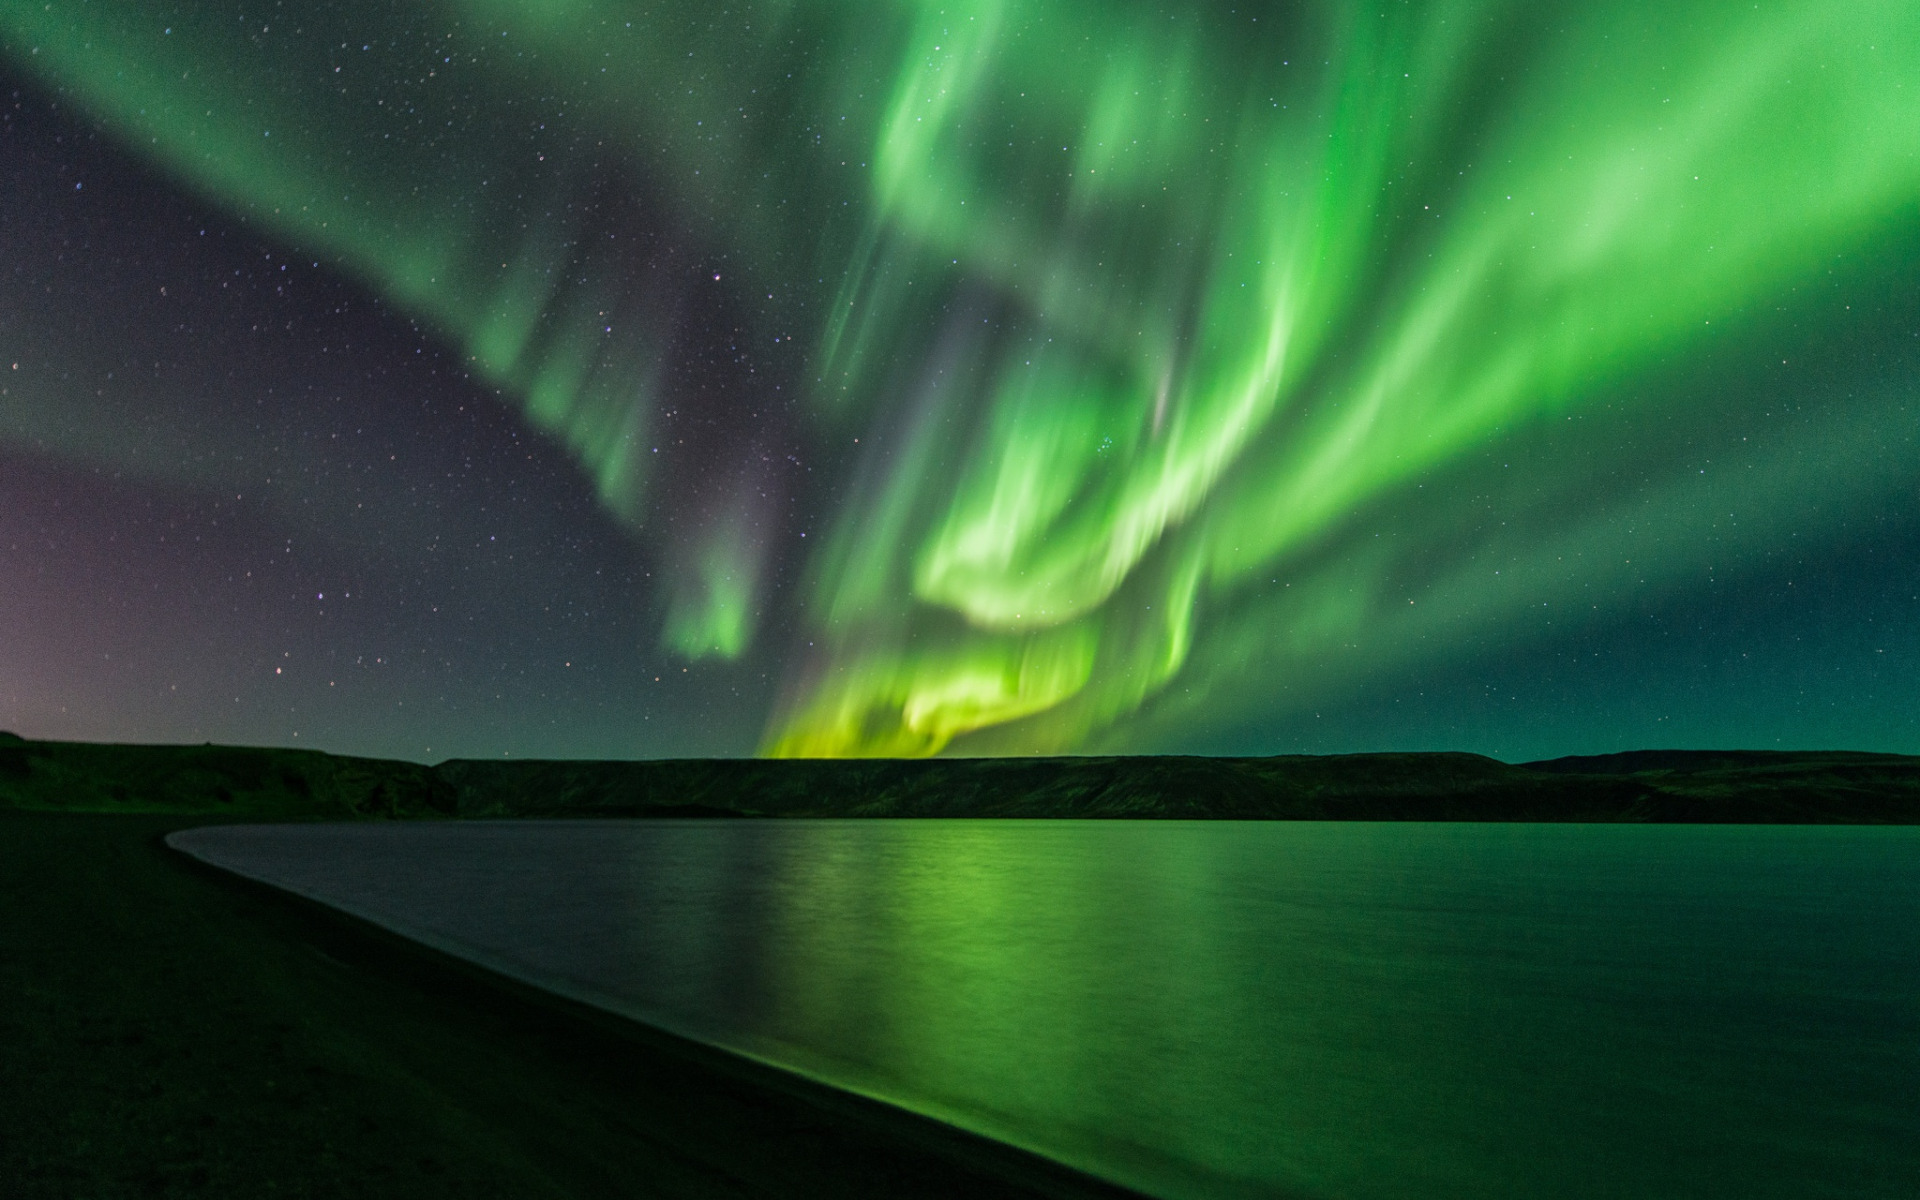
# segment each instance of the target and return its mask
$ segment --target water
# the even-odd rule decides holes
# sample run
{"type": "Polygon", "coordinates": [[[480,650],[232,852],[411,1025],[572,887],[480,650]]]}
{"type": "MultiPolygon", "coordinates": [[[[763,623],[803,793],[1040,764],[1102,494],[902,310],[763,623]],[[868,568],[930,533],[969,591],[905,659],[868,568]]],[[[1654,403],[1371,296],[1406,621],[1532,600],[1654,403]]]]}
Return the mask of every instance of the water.
{"type": "Polygon", "coordinates": [[[1124,822],[636,821],[223,827],[174,835],[181,848],[541,985],[1041,1152],[1163,1196],[1466,1197],[1920,1197],[1920,828],[1124,822]]]}

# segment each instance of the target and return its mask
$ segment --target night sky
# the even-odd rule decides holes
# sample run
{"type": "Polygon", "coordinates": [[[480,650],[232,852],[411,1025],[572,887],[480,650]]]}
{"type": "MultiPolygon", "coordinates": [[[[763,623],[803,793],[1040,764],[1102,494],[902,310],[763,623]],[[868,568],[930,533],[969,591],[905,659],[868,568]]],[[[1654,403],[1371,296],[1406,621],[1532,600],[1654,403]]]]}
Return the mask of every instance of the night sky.
{"type": "Polygon", "coordinates": [[[64,0],[0,8],[0,723],[28,737],[277,744],[396,757],[1471,750],[1513,760],[1644,747],[1920,749],[1920,8],[1905,0],[1274,3],[443,0],[397,4],[64,0]]]}

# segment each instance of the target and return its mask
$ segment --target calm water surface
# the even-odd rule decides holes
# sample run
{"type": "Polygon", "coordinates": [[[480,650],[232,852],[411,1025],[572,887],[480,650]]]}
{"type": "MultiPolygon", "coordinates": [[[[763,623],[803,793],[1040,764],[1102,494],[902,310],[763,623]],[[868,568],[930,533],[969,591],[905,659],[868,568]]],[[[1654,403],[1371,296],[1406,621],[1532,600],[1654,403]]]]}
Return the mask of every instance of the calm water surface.
{"type": "Polygon", "coordinates": [[[174,835],[181,848],[552,989],[975,1129],[1159,1195],[1351,1197],[1920,1197],[1920,828],[1254,823],[741,820],[222,827],[174,835]]]}

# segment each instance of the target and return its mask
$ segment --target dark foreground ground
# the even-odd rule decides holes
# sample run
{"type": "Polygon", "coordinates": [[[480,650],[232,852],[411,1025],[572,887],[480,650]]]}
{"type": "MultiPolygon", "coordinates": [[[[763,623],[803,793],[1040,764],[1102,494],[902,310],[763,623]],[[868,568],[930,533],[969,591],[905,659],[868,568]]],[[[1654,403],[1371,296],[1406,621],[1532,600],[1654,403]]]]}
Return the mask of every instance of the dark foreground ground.
{"type": "Polygon", "coordinates": [[[160,845],[161,835],[204,818],[0,813],[0,1193],[10,1200],[129,1197],[992,1197],[1124,1195],[1023,1154],[528,990],[307,902],[197,866],[160,845]]]}
{"type": "Polygon", "coordinates": [[[1518,765],[1457,753],[1215,759],[1167,757],[780,763],[750,760],[614,763],[452,761],[433,766],[272,749],[31,743],[0,733],[0,1197],[951,1197],[1120,1195],[1033,1157],[526,989],[305,901],[198,866],[160,845],[166,831],[215,821],[582,816],[1211,818],[1920,823],[1920,759],[1888,754],[1649,752],[1518,765]]]}

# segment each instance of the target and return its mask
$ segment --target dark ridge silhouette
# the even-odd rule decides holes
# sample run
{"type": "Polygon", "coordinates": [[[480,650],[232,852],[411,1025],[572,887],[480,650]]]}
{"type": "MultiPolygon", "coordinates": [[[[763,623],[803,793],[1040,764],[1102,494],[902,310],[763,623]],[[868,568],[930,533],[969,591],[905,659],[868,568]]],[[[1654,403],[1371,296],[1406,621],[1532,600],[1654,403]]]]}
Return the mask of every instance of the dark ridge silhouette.
{"type": "Polygon", "coordinates": [[[1773,769],[1804,770],[1817,764],[1847,767],[1868,767],[1911,768],[1920,760],[1909,756],[1881,753],[1830,751],[1638,750],[1601,755],[1573,756],[1517,764],[1531,771],[1558,774],[1630,774],[1656,772],[1689,773],[1766,768],[1773,769]]]}
{"type": "Polygon", "coordinates": [[[632,762],[451,760],[434,766],[285,749],[206,746],[132,746],[29,741],[0,735],[0,807],[37,811],[191,813],[245,820],[296,819],[578,817],[924,817],[1853,823],[1920,823],[1920,757],[1842,752],[1641,751],[1513,765],[1465,753],[1401,753],[1243,758],[1167,756],[898,760],[664,760],[632,762]]]}

